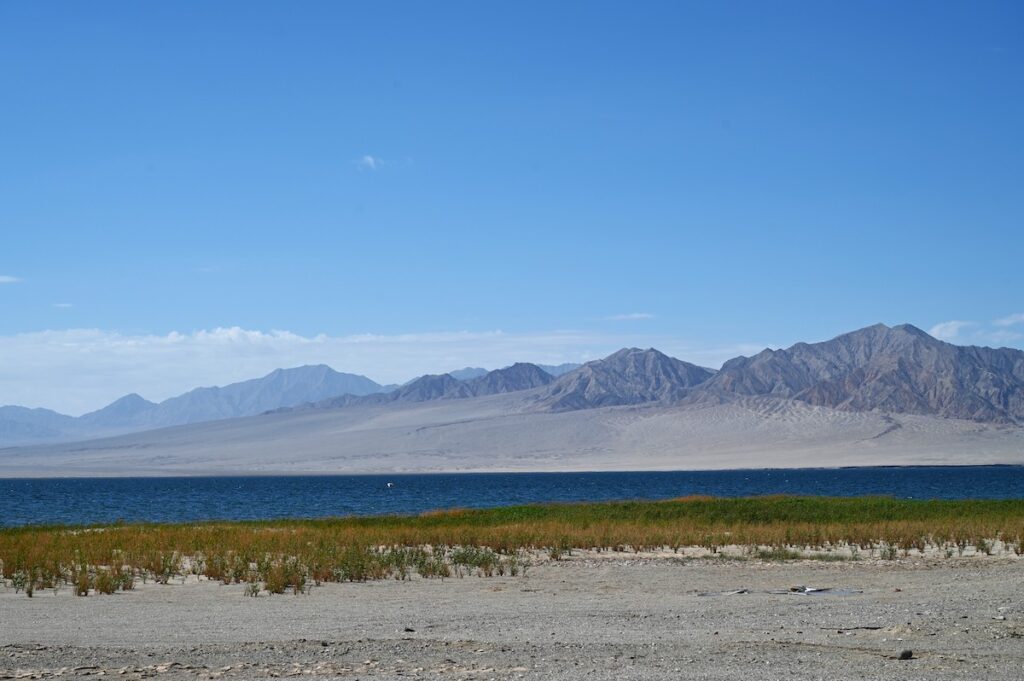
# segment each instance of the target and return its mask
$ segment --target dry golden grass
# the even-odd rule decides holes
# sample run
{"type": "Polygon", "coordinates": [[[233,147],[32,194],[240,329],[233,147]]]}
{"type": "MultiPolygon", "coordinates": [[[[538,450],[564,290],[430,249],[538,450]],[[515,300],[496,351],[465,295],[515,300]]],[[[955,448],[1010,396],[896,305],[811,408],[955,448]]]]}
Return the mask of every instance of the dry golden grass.
{"type": "Polygon", "coordinates": [[[414,515],[255,522],[218,522],[175,524],[123,524],[100,527],[33,527],[0,529],[0,563],[6,583],[31,595],[35,590],[71,585],[76,593],[105,593],[132,587],[137,579],[165,582],[191,573],[222,581],[255,583],[271,593],[301,592],[310,585],[327,581],[357,581],[392,577],[402,579],[414,574],[435,578],[470,572],[483,575],[517,573],[524,568],[526,552],[541,551],[555,558],[573,549],[632,551],[702,547],[714,551],[726,546],[746,547],[747,554],[768,559],[784,559],[809,552],[835,551],[892,558],[938,548],[940,555],[1024,551],[1024,500],[988,501],[916,501],[885,498],[772,497],[733,499],[689,497],[667,501],[522,506],[480,510],[455,509],[414,515]]]}

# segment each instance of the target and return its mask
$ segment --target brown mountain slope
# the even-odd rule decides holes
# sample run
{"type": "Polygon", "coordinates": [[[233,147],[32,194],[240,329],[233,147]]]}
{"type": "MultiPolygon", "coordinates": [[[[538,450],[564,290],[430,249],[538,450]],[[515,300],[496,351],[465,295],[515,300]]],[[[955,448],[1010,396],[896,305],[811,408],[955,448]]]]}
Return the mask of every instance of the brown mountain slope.
{"type": "Polygon", "coordinates": [[[684,397],[691,388],[708,380],[715,372],[668,356],[654,349],[643,350],[628,347],[603,359],[590,362],[558,378],[540,397],[540,403],[549,410],[556,412],[607,406],[639,404],[649,402],[674,402],[684,397]]]}
{"type": "Polygon", "coordinates": [[[919,414],[997,422],[1024,422],[1024,352],[1006,348],[997,349],[969,346],[957,346],[937,340],[910,324],[891,327],[878,324],[817,344],[800,343],[784,350],[766,350],[753,357],[732,359],[690,399],[705,400],[732,395],[767,395],[790,398],[813,404],[854,411],[882,411],[919,414]]]}

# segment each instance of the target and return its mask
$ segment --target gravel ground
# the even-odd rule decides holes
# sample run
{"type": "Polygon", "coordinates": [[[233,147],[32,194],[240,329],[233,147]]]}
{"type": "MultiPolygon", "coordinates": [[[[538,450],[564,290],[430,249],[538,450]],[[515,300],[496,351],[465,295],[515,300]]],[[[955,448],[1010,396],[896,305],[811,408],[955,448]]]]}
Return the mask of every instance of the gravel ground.
{"type": "Polygon", "coordinates": [[[139,586],[134,592],[75,599],[68,590],[38,593],[33,599],[0,588],[0,679],[101,676],[172,679],[257,678],[304,675],[348,679],[460,678],[473,679],[735,679],[754,672],[764,679],[1024,679],[1024,563],[1013,559],[984,557],[828,563],[809,561],[779,563],[578,553],[567,560],[536,565],[524,576],[324,585],[305,595],[245,597],[243,586],[204,582],[139,586]],[[810,595],[789,592],[796,585],[850,590],[810,595]],[[912,650],[911,660],[897,659],[902,650],[912,650]]]}

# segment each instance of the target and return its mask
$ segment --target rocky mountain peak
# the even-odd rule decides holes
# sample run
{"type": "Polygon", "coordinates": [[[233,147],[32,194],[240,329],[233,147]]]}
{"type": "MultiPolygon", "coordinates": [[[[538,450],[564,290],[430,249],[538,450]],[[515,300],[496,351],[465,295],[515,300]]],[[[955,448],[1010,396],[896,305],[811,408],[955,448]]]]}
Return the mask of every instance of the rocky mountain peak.
{"type": "Polygon", "coordinates": [[[592,361],[558,378],[541,399],[551,411],[557,411],[661,401],[668,402],[680,399],[693,387],[709,379],[714,374],[710,370],[673,358],[653,349],[624,348],[601,360],[592,361]]]}

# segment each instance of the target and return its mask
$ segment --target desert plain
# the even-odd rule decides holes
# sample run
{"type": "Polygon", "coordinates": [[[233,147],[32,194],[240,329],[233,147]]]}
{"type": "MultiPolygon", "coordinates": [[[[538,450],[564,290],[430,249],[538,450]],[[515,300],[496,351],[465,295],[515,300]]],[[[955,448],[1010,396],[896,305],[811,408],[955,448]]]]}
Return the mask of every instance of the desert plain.
{"type": "Polygon", "coordinates": [[[31,599],[11,588],[0,589],[0,678],[255,679],[297,676],[330,679],[734,679],[755,674],[764,679],[1019,679],[1024,677],[1024,565],[1013,554],[899,557],[893,561],[870,557],[850,561],[731,559],[663,552],[615,553],[577,550],[557,561],[537,555],[525,575],[397,580],[323,584],[300,594],[246,596],[246,585],[227,585],[190,576],[164,585],[151,582],[108,596],[74,597],[68,588],[38,592],[31,599]],[[805,594],[800,587],[829,589],[805,594]]]}

